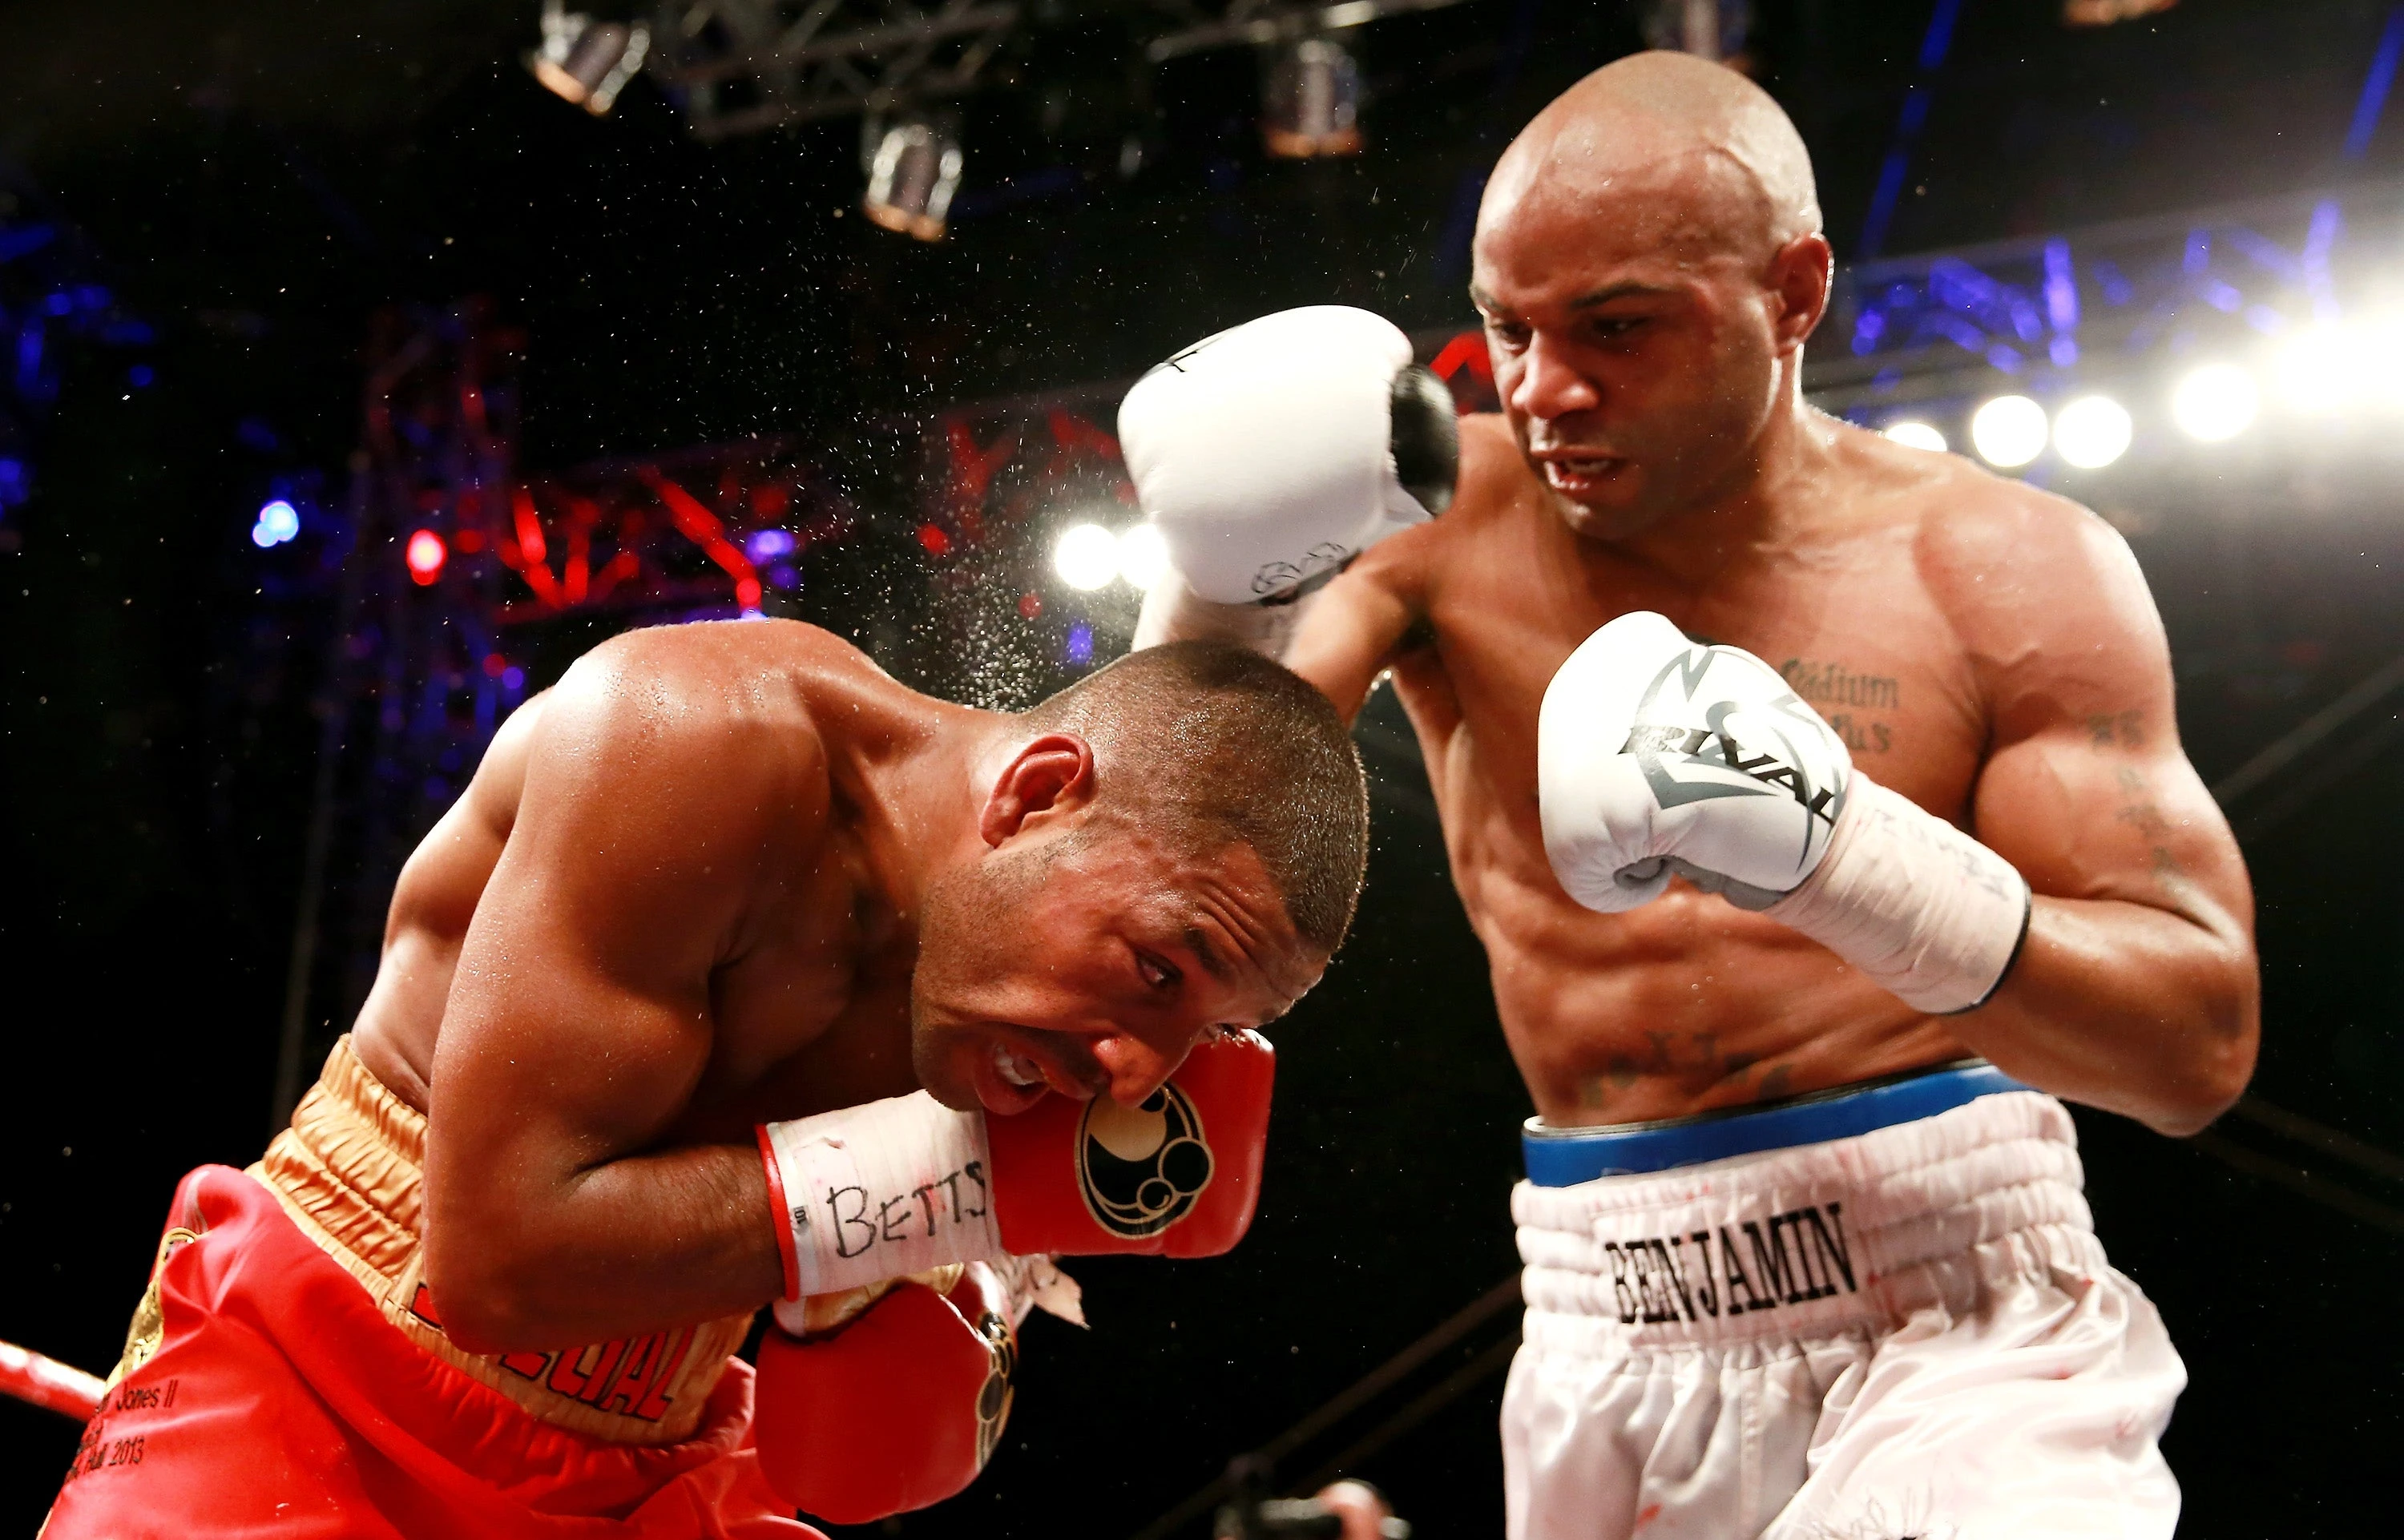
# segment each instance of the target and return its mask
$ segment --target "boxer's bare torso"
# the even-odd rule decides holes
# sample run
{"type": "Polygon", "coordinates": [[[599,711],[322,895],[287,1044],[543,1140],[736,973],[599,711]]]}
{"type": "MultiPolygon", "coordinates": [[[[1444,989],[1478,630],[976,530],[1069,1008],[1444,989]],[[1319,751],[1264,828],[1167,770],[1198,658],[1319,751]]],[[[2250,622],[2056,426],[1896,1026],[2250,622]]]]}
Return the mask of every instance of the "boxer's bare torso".
{"type": "Polygon", "coordinates": [[[1465,418],[1461,495],[1444,517],[1373,547],[1337,581],[1305,624],[1289,661],[1351,710],[1387,668],[1418,732],[1444,823],[1454,879],[1489,956],[1502,1026],[1541,1116],[1561,1126],[1646,1119],[1776,1098],[1986,1052],[2011,1060],[1992,1041],[1968,1042],[1954,1021],[1921,1015],[1793,931],[1676,881],[1663,899],[1624,915],[1591,914],[1567,897],[1546,863],[1537,807],[1536,718],[1546,684],[1575,646],[1616,614],[1654,609],[1694,635],[1743,647],[1767,660],[1846,738],[1859,770],[1974,832],[2018,864],[2041,893],[2143,903],[2222,933],[2244,889],[2222,825],[2175,743],[2165,649],[2140,576],[2116,536],[2087,511],[1943,456],[1912,451],[1814,413],[1801,419],[1807,471],[1655,539],[1615,542],[1581,538],[1554,509],[1499,417],[1465,418]]]}

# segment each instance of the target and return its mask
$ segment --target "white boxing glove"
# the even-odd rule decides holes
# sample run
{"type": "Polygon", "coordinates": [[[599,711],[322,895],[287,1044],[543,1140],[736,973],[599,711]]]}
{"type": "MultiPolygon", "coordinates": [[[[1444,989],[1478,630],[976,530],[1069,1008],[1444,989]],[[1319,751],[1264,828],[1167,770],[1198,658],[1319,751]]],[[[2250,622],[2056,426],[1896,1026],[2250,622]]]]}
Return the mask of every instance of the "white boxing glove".
{"type": "Polygon", "coordinates": [[[1635,611],[1609,623],[1576,650],[1549,684],[1538,722],[1540,812],[1548,860],[1566,892],[1585,906],[1608,913],[1633,908],[1656,898],[1677,874],[1744,908],[1762,911],[1822,944],[1914,1007],[1940,1015],[1977,1007],[1994,990],[2017,953],[2032,910],[2029,887],[2007,861],[1969,836],[1854,770],[1842,740],[1767,664],[1738,648],[1694,643],[1660,614],[1635,611]]]}
{"type": "Polygon", "coordinates": [[[1138,643],[1208,634],[1240,640],[1275,653],[1293,618],[1266,612],[1287,607],[1376,541],[1439,512],[1450,500],[1458,466],[1458,430],[1448,388],[1413,363],[1410,342],[1399,329],[1370,312],[1318,305],[1265,316],[1206,338],[1152,370],[1124,398],[1118,419],[1121,446],[1142,507],[1167,547],[1173,570],[1149,595],[1138,643]]]}

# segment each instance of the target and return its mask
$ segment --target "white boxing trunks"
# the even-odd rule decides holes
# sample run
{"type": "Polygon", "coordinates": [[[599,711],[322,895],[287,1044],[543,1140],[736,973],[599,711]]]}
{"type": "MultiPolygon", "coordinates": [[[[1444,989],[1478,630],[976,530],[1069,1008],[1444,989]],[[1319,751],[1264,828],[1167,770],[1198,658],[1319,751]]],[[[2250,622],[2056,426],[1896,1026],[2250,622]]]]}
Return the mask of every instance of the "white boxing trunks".
{"type": "MultiPolygon", "coordinates": [[[[1949,1110],[1879,1126],[1897,1097],[1950,1084],[1934,1075],[1793,1107],[1710,1120],[1705,1134],[1754,1153],[1548,1187],[1523,1182],[1513,1194],[1528,1312],[1502,1407],[1508,1532],[1513,1540],[1991,1540],[2075,1536],[2169,1540],[2179,1511],[2179,1489],[2156,1447],[2186,1377],[2156,1311],[2135,1284],[2111,1267],[2092,1230],[2071,1120],[2060,1102],[1978,1066],[1936,1072],[1967,1079],[1949,1110]],[[1813,1127],[1871,1130],[1767,1149],[1762,1139],[1813,1127]]],[[[1530,1128],[1531,1175],[1574,1171],[1577,1142],[1605,1145],[1623,1131],[1530,1128]]],[[[1642,1131],[1677,1141],[1688,1121],[1642,1131]]]]}

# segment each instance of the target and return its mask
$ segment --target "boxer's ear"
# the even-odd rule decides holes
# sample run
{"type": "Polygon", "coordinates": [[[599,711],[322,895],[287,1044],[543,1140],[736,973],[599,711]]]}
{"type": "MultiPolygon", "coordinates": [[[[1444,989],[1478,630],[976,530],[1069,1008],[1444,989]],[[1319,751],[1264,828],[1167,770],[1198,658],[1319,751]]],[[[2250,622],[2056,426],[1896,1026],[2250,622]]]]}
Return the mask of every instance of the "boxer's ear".
{"type": "Polygon", "coordinates": [[[1051,732],[1023,744],[1001,769],[980,811],[979,830],[987,846],[998,847],[1017,834],[1041,827],[1090,805],[1095,791],[1095,763],[1092,747],[1079,735],[1051,732]]]}
{"type": "Polygon", "coordinates": [[[1833,279],[1833,253],[1825,236],[1814,231],[1786,243],[1773,258],[1769,283],[1778,295],[1779,312],[1772,323],[1780,352],[1800,347],[1820,323],[1828,305],[1833,279]]]}

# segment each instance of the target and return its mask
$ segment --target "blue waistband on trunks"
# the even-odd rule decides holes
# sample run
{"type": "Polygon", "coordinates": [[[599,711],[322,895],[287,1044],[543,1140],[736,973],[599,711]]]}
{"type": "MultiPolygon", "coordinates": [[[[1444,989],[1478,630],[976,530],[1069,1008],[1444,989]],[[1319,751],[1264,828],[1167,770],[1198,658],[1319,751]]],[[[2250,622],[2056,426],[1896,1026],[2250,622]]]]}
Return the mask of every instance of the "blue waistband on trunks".
{"type": "Polygon", "coordinates": [[[1941,1067],[1833,1088],[1778,1102],[1657,1121],[1587,1127],[1552,1128],[1530,1117],[1522,1127],[1523,1156],[1529,1180],[1539,1186],[1567,1187],[1605,1176],[1640,1174],[1850,1137],[1937,1114],[1988,1095],[2030,1089],[1981,1059],[1968,1059],[1941,1067]]]}

